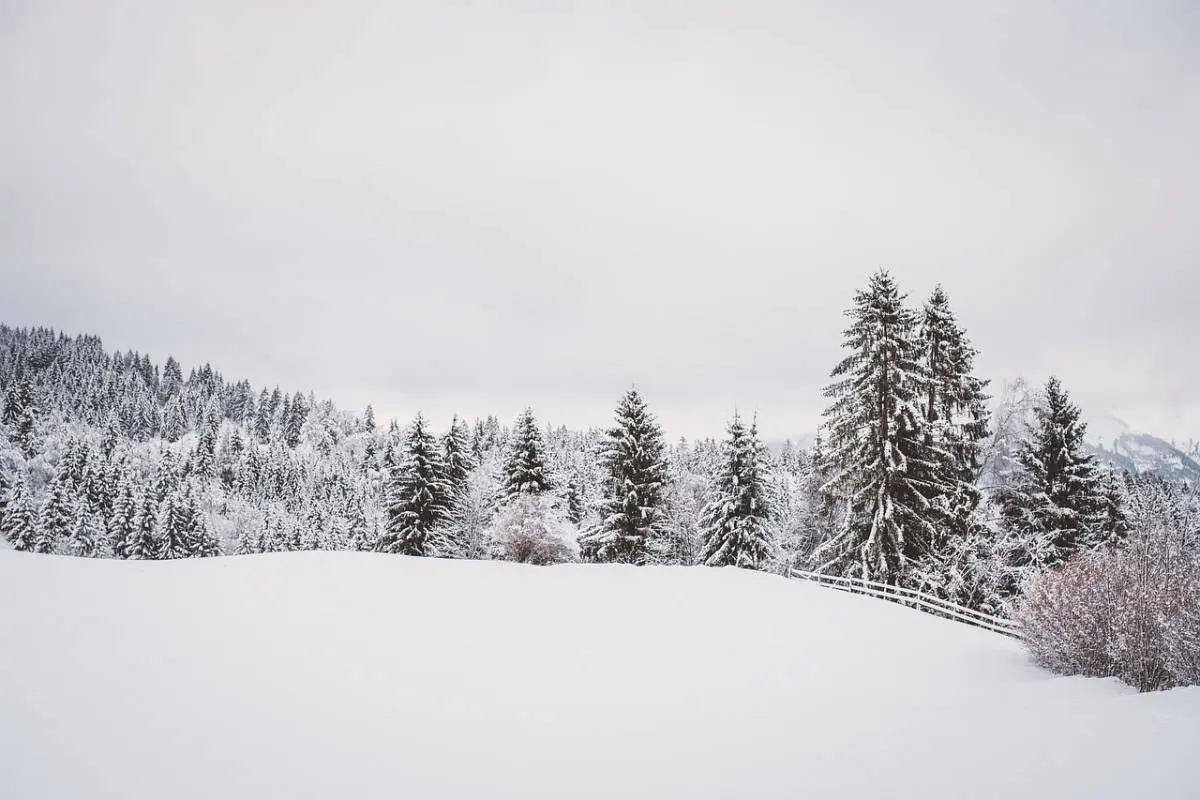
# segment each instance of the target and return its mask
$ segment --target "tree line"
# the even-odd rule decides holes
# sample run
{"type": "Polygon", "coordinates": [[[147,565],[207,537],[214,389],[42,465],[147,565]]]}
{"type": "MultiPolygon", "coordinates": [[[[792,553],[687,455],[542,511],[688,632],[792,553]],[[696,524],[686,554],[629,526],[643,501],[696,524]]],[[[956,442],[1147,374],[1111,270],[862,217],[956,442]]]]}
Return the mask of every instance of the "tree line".
{"type": "MultiPolygon", "coordinates": [[[[1116,546],[1128,535],[1130,498],[1161,489],[1151,478],[1107,472],[1085,453],[1082,415],[1056,378],[1023,398],[988,396],[989,383],[975,375],[975,351],[940,286],[920,308],[912,308],[890,274],[880,270],[853,298],[843,339],[845,356],[832,370],[823,422],[813,448],[766,448],[755,419],[732,414],[723,439],[669,442],[637,388],[620,398],[610,427],[579,432],[540,426],[531,408],[505,427],[494,416],[469,422],[456,418],[441,432],[421,414],[405,426],[378,427],[371,407],[356,415],[308,395],[229,381],[207,364],[186,375],[173,357],[160,368],[139,352],[106,354],[98,338],[0,326],[0,531],[16,549],[135,559],[160,559],[291,550],[350,549],[453,558],[494,558],[541,563],[566,561],[731,566],[774,571],[809,570],[918,588],[972,607],[1002,612],[1030,575],[1065,562],[1078,552],[1116,546]]],[[[1180,507],[1194,504],[1189,487],[1172,487],[1180,507]]]]}

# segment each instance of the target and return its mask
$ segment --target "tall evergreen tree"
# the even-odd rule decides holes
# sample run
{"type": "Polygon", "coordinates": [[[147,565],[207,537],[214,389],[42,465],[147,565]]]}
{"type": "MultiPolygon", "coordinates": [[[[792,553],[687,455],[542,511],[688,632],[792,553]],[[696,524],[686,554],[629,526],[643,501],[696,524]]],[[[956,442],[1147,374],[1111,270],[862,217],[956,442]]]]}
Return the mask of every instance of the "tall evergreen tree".
{"type": "Polygon", "coordinates": [[[158,529],[156,538],[158,546],[157,558],[162,560],[186,558],[192,554],[192,510],[182,489],[176,489],[169,494],[158,515],[158,529]]]}
{"type": "Polygon", "coordinates": [[[18,551],[35,550],[37,521],[33,505],[23,476],[19,471],[11,481],[11,486],[7,494],[7,502],[3,518],[0,522],[0,534],[18,551]]]}
{"type": "Polygon", "coordinates": [[[71,555],[82,557],[94,557],[101,554],[104,548],[103,533],[95,514],[85,504],[81,503],[77,505],[76,512],[66,543],[71,555]]]}
{"type": "Polygon", "coordinates": [[[515,424],[504,465],[500,492],[502,500],[508,500],[523,494],[538,494],[552,489],[552,483],[547,475],[543,437],[537,425],[532,409],[527,407],[518,418],[515,424]]]}
{"type": "Polygon", "coordinates": [[[135,495],[132,484],[128,476],[124,476],[120,481],[113,503],[113,510],[108,522],[108,535],[113,555],[119,558],[129,558],[129,549],[137,534],[138,528],[138,499],[135,495]]]}
{"type": "Polygon", "coordinates": [[[186,413],[181,396],[177,394],[167,399],[161,433],[163,438],[170,442],[176,442],[186,433],[187,427],[186,413]]]}
{"type": "Polygon", "coordinates": [[[721,447],[721,467],[710,488],[707,501],[700,518],[701,539],[701,563],[710,566],[734,566],[757,569],[765,565],[772,555],[772,545],[768,529],[767,487],[765,481],[765,450],[759,439],[755,423],[747,429],[736,412],[727,429],[728,437],[721,447]]]}
{"type": "Polygon", "coordinates": [[[1019,445],[1017,453],[1017,473],[999,495],[1003,523],[1010,539],[1011,567],[1037,569],[1063,562],[1079,549],[1098,546],[1108,538],[1105,529],[1108,502],[1105,484],[1092,459],[1083,449],[1086,429],[1078,407],[1073,404],[1057,378],[1052,377],[1045,387],[1042,402],[1037,409],[1037,423],[1031,434],[1019,445]]]}
{"type": "Polygon", "coordinates": [[[379,549],[384,552],[420,556],[431,555],[435,553],[434,528],[446,518],[449,508],[450,496],[444,478],[444,469],[436,439],[428,430],[424,417],[418,414],[410,428],[404,443],[402,461],[393,471],[387,499],[387,527],[379,542],[379,549]]]}
{"type": "Polygon", "coordinates": [[[663,534],[664,490],[666,479],[665,446],[661,428],[636,389],[631,389],[621,400],[616,410],[616,425],[608,431],[601,448],[601,459],[605,473],[599,523],[579,537],[581,553],[585,560],[639,564],[646,563],[655,539],[663,534]]]}
{"type": "Polygon", "coordinates": [[[38,520],[37,530],[32,551],[42,553],[54,553],[57,549],[58,543],[70,534],[76,515],[76,504],[73,500],[75,492],[68,476],[60,472],[50,486],[41,508],[38,520]]]}
{"type": "Polygon", "coordinates": [[[159,508],[152,491],[146,491],[141,499],[139,511],[136,518],[136,525],[133,535],[126,543],[123,557],[133,560],[150,560],[159,558],[160,547],[157,535],[159,508]]]}
{"type": "Polygon", "coordinates": [[[938,286],[924,308],[920,330],[928,379],[924,401],[924,416],[942,438],[944,448],[951,459],[949,466],[957,480],[973,484],[980,472],[982,444],[988,435],[987,382],[974,376],[974,361],[977,354],[950,309],[949,300],[942,287],[938,286]]]}
{"type": "Polygon", "coordinates": [[[471,448],[469,431],[466,424],[455,415],[449,430],[442,440],[444,477],[452,502],[456,502],[465,492],[470,474],[478,465],[471,448]]]}
{"type": "Polygon", "coordinates": [[[928,398],[930,383],[917,334],[917,319],[888,273],[882,270],[871,277],[867,290],[856,292],[843,347],[851,351],[831,374],[837,380],[824,391],[834,403],[825,411],[823,467],[832,474],[825,488],[830,500],[844,509],[838,529],[813,554],[819,568],[847,576],[899,584],[904,583],[913,563],[930,553],[946,523],[943,515],[929,499],[949,492],[942,469],[947,457],[929,434],[921,404],[928,398]]]}

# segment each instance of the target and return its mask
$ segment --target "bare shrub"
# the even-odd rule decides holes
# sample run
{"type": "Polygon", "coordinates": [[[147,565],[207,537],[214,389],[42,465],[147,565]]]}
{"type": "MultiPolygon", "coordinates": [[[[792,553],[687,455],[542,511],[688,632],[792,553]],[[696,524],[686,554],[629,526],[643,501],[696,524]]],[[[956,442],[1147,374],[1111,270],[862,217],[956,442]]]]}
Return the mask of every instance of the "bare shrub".
{"type": "Polygon", "coordinates": [[[1085,553],[1060,567],[1037,574],[1028,581],[1015,611],[1029,649],[1037,663],[1060,674],[1118,678],[1144,692],[1200,683],[1200,557],[1186,549],[1178,531],[1161,521],[1139,530],[1122,548],[1085,553]]]}
{"type": "Polygon", "coordinates": [[[578,561],[579,555],[577,540],[578,532],[565,518],[551,496],[543,494],[520,494],[500,510],[487,532],[493,557],[497,559],[541,565],[578,561]]]}

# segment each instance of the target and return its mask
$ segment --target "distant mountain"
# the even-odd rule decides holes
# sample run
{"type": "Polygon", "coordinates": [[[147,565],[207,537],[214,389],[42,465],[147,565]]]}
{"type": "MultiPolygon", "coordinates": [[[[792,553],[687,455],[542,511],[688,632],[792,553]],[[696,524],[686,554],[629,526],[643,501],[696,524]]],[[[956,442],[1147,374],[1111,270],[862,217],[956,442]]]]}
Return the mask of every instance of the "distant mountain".
{"type": "Polygon", "coordinates": [[[1087,444],[1089,452],[1101,461],[1135,474],[1152,473],[1169,480],[1200,484],[1200,462],[1167,441],[1151,434],[1136,432],[1116,416],[1104,415],[1088,423],[1087,444]]]}

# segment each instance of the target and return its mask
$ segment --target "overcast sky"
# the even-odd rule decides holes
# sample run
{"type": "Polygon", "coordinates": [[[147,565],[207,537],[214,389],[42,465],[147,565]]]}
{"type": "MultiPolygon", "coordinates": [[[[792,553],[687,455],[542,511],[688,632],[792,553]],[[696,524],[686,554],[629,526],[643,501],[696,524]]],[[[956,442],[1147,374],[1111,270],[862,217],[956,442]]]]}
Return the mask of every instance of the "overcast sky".
{"type": "Polygon", "coordinates": [[[619,394],[636,382],[672,435],[720,434],[730,410],[756,411],[768,437],[794,436],[814,429],[852,295],[878,267],[888,267],[917,303],[940,281],[978,349],[985,377],[1058,375],[1088,413],[1112,412],[1157,433],[1200,436],[1200,3],[1181,2],[811,2],[440,3],[2,0],[0,17],[0,321],[99,334],[110,348],[133,348],[291,390],[313,390],[356,410],[372,401],[381,416],[513,415],[530,403],[543,420],[577,426],[607,423],[619,394]]]}

